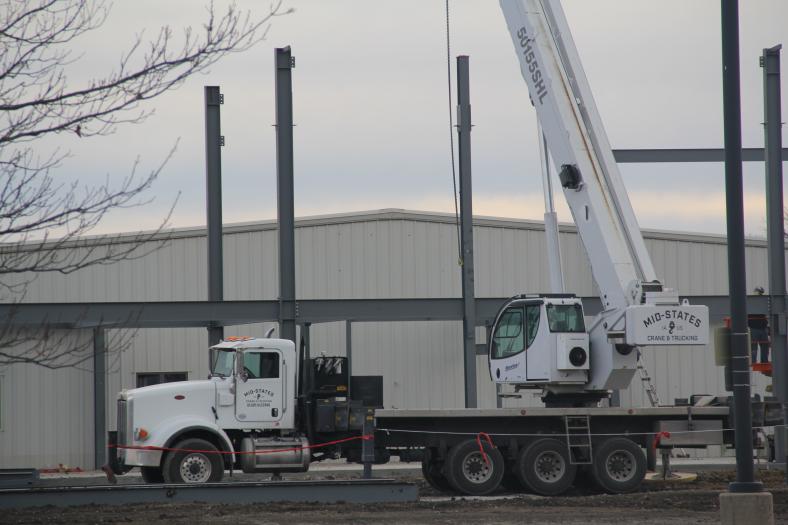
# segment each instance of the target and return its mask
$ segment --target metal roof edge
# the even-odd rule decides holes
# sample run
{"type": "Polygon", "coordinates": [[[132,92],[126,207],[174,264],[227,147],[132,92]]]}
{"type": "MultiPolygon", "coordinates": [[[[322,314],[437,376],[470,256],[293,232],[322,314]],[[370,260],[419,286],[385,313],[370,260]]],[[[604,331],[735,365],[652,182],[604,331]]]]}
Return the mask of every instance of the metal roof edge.
{"type": "MultiPolygon", "coordinates": [[[[296,228],[303,227],[378,221],[411,221],[454,224],[457,218],[451,213],[411,210],[396,208],[377,209],[307,216],[295,218],[296,228]]],[[[160,232],[148,231],[98,235],[81,237],[65,243],[51,241],[44,244],[34,241],[27,242],[23,246],[39,249],[55,246],[63,248],[96,243],[101,244],[133,242],[141,237],[153,235],[152,240],[171,240],[206,236],[206,226],[194,226],[168,229],[160,232]]],[[[665,230],[643,229],[643,236],[648,239],[681,241],[724,245],[727,241],[727,236],[719,234],[665,230]]],[[[528,219],[474,215],[473,222],[475,226],[521,229],[540,231],[545,230],[543,221],[528,219]]],[[[227,224],[223,226],[223,234],[234,234],[277,229],[276,219],[262,220],[227,224]]],[[[745,240],[747,246],[766,247],[766,239],[749,237],[745,240]]],[[[559,223],[560,232],[576,233],[576,225],[569,223],[559,223]]],[[[11,247],[20,248],[18,244],[8,243],[0,246],[0,251],[11,247]]]]}

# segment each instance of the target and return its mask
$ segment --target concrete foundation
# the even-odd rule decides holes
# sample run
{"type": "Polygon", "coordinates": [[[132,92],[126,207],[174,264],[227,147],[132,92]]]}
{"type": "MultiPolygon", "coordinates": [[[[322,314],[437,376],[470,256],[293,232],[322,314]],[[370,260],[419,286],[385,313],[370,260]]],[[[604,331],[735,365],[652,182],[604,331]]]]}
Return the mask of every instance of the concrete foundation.
{"type": "Polygon", "coordinates": [[[720,494],[720,512],[722,525],[747,525],[751,524],[768,525],[774,525],[773,503],[772,494],[768,492],[744,493],[737,493],[725,492],[720,494]]]}

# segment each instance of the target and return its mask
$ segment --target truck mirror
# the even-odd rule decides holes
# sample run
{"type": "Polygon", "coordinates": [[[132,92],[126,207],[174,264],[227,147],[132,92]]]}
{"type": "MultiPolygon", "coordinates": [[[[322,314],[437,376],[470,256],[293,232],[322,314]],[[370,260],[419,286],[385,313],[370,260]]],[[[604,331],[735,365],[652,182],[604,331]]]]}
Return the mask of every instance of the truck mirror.
{"type": "Polygon", "coordinates": [[[242,382],[246,382],[248,379],[248,375],[246,372],[244,364],[244,354],[241,350],[236,353],[235,367],[236,375],[242,382]]]}

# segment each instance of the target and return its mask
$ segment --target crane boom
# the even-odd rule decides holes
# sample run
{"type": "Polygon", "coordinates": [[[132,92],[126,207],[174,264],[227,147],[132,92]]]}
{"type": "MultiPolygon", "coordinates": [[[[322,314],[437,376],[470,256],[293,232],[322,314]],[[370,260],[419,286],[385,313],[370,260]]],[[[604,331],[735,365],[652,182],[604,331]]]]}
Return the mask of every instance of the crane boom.
{"type": "Polygon", "coordinates": [[[590,263],[603,308],[586,331],[580,299],[566,296],[519,296],[503,307],[497,317],[490,345],[490,372],[495,382],[542,387],[556,395],[594,394],[628,386],[637,366],[637,348],[642,346],[703,345],[708,344],[708,311],[706,307],[680,302],[677,292],[664,287],[656,274],[615,160],[576,48],[559,0],[500,0],[500,4],[550,153],[558,171],[563,191],[590,263]]]}
{"type": "Polygon", "coordinates": [[[657,278],[631,205],[623,184],[560,3],[547,0],[502,0],[501,4],[520,62],[522,74],[527,83],[554,162],[563,173],[562,186],[590,261],[593,274],[604,299],[605,307],[623,307],[636,301],[627,292],[634,281],[654,282],[657,278]]]}

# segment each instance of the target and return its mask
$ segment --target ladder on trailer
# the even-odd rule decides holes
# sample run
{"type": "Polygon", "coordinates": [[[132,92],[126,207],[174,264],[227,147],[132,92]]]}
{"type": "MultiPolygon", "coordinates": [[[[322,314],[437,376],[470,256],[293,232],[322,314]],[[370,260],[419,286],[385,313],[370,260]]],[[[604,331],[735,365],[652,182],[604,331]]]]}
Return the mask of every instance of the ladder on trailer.
{"type": "Polygon", "coordinates": [[[593,455],[592,444],[590,429],[590,419],[588,415],[582,416],[564,416],[567,444],[570,464],[591,464],[593,455]]]}
{"type": "Polygon", "coordinates": [[[651,407],[658,407],[660,403],[657,390],[653,383],[651,382],[651,378],[648,373],[642,360],[642,355],[638,352],[637,370],[641,379],[644,390],[648,398],[651,407]]]}

